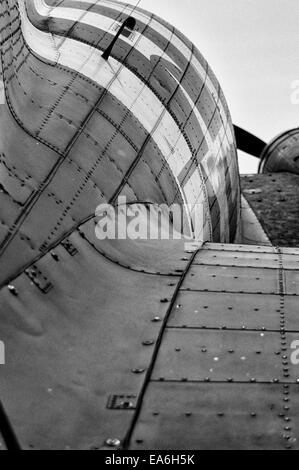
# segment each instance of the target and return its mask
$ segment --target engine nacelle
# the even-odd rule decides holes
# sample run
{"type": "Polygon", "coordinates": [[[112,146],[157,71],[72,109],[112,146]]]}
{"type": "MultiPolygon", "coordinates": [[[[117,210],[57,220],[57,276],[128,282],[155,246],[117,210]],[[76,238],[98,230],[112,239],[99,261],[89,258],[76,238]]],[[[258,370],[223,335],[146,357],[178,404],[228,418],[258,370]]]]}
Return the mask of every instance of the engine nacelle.
{"type": "Polygon", "coordinates": [[[267,145],[262,154],[259,169],[259,173],[287,172],[299,174],[299,128],[284,132],[277,137],[267,145]]]}

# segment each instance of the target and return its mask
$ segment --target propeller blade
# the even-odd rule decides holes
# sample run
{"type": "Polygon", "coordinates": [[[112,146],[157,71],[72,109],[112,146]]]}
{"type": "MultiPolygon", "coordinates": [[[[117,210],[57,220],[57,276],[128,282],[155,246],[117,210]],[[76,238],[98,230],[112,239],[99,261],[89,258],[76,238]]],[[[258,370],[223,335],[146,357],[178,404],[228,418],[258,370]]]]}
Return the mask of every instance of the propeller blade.
{"type": "Polygon", "coordinates": [[[243,129],[235,125],[234,126],[235,131],[237,146],[238,149],[247,153],[257,158],[260,158],[263,151],[267,144],[263,141],[257,137],[243,129]]]}

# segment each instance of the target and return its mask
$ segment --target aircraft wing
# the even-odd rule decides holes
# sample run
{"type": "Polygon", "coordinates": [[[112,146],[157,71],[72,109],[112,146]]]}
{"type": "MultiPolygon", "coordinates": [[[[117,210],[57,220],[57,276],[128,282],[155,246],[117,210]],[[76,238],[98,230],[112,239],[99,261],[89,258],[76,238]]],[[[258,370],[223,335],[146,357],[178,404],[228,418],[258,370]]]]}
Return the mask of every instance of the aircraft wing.
{"type": "Polygon", "coordinates": [[[229,244],[241,240],[241,197],[235,137],[230,114],[219,84],[207,62],[189,40],[169,24],[144,10],[134,9],[135,31],[124,27],[134,10],[129,5],[107,0],[102,2],[39,0],[7,0],[0,3],[1,76],[0,103],[0,344],[5,347],[5,365],[1,365],[0,386],[0,449],[119,449],[298,448],[298,367],[291,360],[291,346],[299,331],[297,318],[299,250],[229,244]],[[176,203],[185,210],[183,220],[190,237],[171,240],[98,239],[96,207],[102,203],[121,209],[118,198],[126,198],[123,210],[138,204],[147,208],[176,203]],[[111,45],[123,26],[123,33],[111,50],[111,45]]]}
{"type": "Polygon", "coordinates": [[[1,373],[1,400],[22,449],[105,449],[110,447],[136,449],[181,449],[250,448],[255,449],[297,447],[296,430],[298,415],[298,367],[290,363],[290,346],[298,336],[298,272],[299,250],[260,247],[209,244],[199,250],[190,248],[188,254],[180,242],[174,242],[168,251],[161,248],[161,244],[130,242],[124,250],[114,243],[101,244],[93,235],[92,220],[73,233],[55,249],[55,260],[50,253],[14,280],[17,297],[7,289],[1,292],[1,337],[9,346],[8,363],[1,373]]]}

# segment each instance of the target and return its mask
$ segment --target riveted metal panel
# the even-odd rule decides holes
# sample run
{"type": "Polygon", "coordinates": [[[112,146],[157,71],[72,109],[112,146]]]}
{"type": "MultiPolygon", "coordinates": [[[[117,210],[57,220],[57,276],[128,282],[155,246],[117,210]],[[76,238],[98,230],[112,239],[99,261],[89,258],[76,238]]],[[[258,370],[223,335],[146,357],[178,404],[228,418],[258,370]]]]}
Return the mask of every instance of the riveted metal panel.
{"type": "Polygon", "coordinates": [[[294,254],[288,253],[290,254],[283,254],[282,256],[282,260],[283,266],[285,270],[298,270],[299,272],[299,252],[298,254],[294,254]]]}
{"type": "Polygon", "coordinates": [[[141,201],[147,201],[156,203],[160,204],[164,204],[166,197],[164,194],[167,193],[167,188],[162,188],[160,183],[157,180],[152,170],[147,163],[142,160],[138,164],[130,176],[127,184],[132,190],[135,195],[138,195],[138,199],[141,201]],[[144,181],[148,181],[146,185],[144,185],[144,181]]]}
{"type": "Polygon", "coordinates": [[[285,296],[284,299],[284,307],[286,323],[286,330],[291,331],[299,331],[299,317],[298,313],[299,309],[299,297],[297,296],[285,296]]]}
{"type": "MultiPolygon", "coordinates": [[[[1,126],[9,161],[17,162],[18,174],[22,174],[19,168],[24,165],[29,178],[35,176],[37,167],[43,175],[42,181],[49,177],[49,185],[44,188],[36,181],[31,185],[35,191],[22,214],[12,214],[11,202],[5,200],[2,212],[7,210],[3,222],[8,227],[1,227],[1,237],[7,236],[7,244],[12,241],[11,248],[2,263],[11,267],[1,282],[6,281],[26,265],[40,249],[44,251],[58,242],[60,237],[91,214],[100,198],[113,196],[123,187],[136,199],[147,199],[157,202],[181,202],[186,194],[191,203],[197,201],[200,186],[206,194],[205,186],[198,176],[194,192],[186,189],[188,179],[200,173],[200,162],[216,139],[228,145],[220,146],[218,167],[213,166],[208,173],[212,180],[216,171],[224,183],[221,192],[211,186],[211,207],[217,198],[226,201],[220,220],[213,217],[214,227],[210,227],[217,239],[233,239],[237,223],[239,187],[237,178],[228,181],[226,169],[237,173],[236,154],[229,113],[224,107],[222,95],[217,81],[202,57],[180,33],[159,19],[137,8],[134,12],[138,23],[131,38],[120,37],[108,64],[102,59],[100,50],[85,43],[106,47],[111,42],[115,30],[109,28],[113,18],[122,23],[129,12],[125,5],[113,5],[114,15],[110,18],[106,8],[86,12],[86,5],[80,5],[82,15],[73,7],[46,10],[42,2],[28,2],[29,10],[21,1],[18,10],[16,0],[10,0],[2,7],[1,38],[8,44],[3,53],[3,64],[5,69],[7,105],[20,127],[17,131],[6,116],[1,126]],[[15,242],[18,226],[13,225],[17,216],[20,223],[29,215],[23,227],[36,246],[29,252],[15,242]],[[25,148],[20,144],[25,134],[21,129],[32,133],[38,140],[25,148]],[[180,178],[182,168],[188,171],[183,183],[180,178]],[[46,27],[51,10],[51,35],[46,27]],[[53,155],[42,144],[48,145],[53,151],[53,155]],[[62,41],[54,32],[63,33],[62,41]],[[19,27],[11,30],[11,24],[15,24],[19,27]],[[162,94],[163,87],[168,100],[162,94]],[[212,121],[208,117],[215,112],[212,121]],[[34,163],[28,167],[28,159],[34,163]],[[214,102],[217,97],[217,110],[214,102]],[[151,141],[155,144],[148,148],[151,141]]],[[[22,204],[31,192],[23,187],[22,204]]],[[[15,189],[6,175],[5,182],[15,194],[15,189]]]]}
{"type": "Polygon", "coordinates": [[[270,142],[263,150],[259,166],[259,173],[285,173],[283,172],[298,174],[297,158],[299,149],[299,132],[297,128],[284,132],[270,142]]]}
{"type": "Polygon", "coordinates": [[[0,178],[1,192],[3,192],[10,195],[10,196],[15,203],[22,205],[26,203],[27,199],[32,195],[33,189],[28,180],[26,180],[26,174],[15,168],[7,166],[6,159],[4,154],[0,154],[0,178]]]}
{"type": "Polygon", "coordinates": [[[194,264],[197,265],[214,265],[233,266],[243,267],[270,268],[274,269],[278,268],[279,259],[277,254],[268,253],[246,252],[238,252],[226,251],[222,252],[209,250],[201,250],[196,257],[194,264]]]}
{"type": "Polygon", "coordinates": [[[273,294],[278,293],[278,270],[258,268],[241,268],[217,266],[199,266],[193,265],[190,270],[183,285],[183,290],[188,290],[226,292],[235,292],[273,294]]]}
{"type": "Polygon", "coordinates": [[[276,248],[275,247],[267,246],[245,245],[225,244],[207,243],[204,248],[204,250],[211,250],[227,252],[234,252],[255,253],[260,254],[258,253],[271,254],[276,254],[277,252],[276,248]]]}
{"type": "Polygon", "coordinates": [[[299,296],[299,271],[285,271],[286,294],[291,295],[295,295],[299,296]]]}
{"type": "Polygon", "coordinates": [[[286,351],[282,352],[282,339],[280,333],[243,331],[220,331],[185,329],[168,329],[165,334],[164,339],[153,374],[153,380],[171,380],[180,381],[184,380],[199,381],[209,380],[219,382],[233,381],[238,382],[249,382],[253,381],[264,382],[270,382],[274,380],[293,382],[299,378],[299,368],[288,363],[284,367],[283,360],[288,361],[290,357],[289,345],[299,337],[293,334],[287,334],[284,341],[286,351]]]}
{"type": "Polygon", "coordinates": [[[25,132],[22,132],[20,128],[13,118],[6,106],[0,106],[1,128],[1,135],[5,136],[5,140],[1,137],[2,163],[12,171],[14,170],[26,175],[25,177],[30,185],[32,185],[36,190],[60,157],[54,151],[45,145],[38,142],[25,132]],[[22,158],[19,158],[19,153],[22,149],[22,158]],[[14,138],[18,134],[18,139],[14,138]]]}
{"type": "Polygon", "coordinates": [[[281,299],[279,295],[243,294],[239,294],[208,292],[187,292],[181,291],[178,296],[169,320],[168,326],[177,327],[209,328],[216,329],[222,328],[233,329],[239,329],[246,324],[247,329],[258,330],[280,330],[283,311],[285,314],[285,325],[286,331],[299,331],[298,301],[298,297],[285,297],[284,302],[284,308],[282,308],[281,299]]]}
{"type": "Polygon", "coordinates": [[[54,244],[64,234],[82,220],[81,216],[87,217],[95,211],[97,204],[101,204],[101,194],[98,188],[84,182],[86,177],[84,173],[78,172],[70,162],[65,162],[60,169],[56,176],[48,187],[48,190],[43,192],[35,205],[33,210],[28,214],[22,226],[22,229],[30,241],[29,244],[29,250],[22,250],[19,245],[24,246],[24,241],[20,241],[17,236],[13,239],[1,257],[1,262],[5,267],[5,271],[0,270],[0,283],[4,282],[8,278],[15,275],[23,267],[34,258],[34,254],[33,250],[47,249],[49,245],[54,244]],[[69,180],[73,181],[69,186],[64,183],[69,180]]]}
{"type": "MultiPolygon", "coordinates": [[[[96,237],[95,228],[95,221],[91,220],[79,229],[80,231],[99,252],[109,259],[124,266],[134,270],[155,274],[166,274],[176,276],[181,276],[190,260],[191,254],[186,252],[183,240],[129,240],[131,239],[123,240],[118,239],[114,240],[100,240],[96,237]]],[[[124,217],[124,212],[129,208],[125,205],[120,211],[120,217],[124,217]]],[[[147,222],[146,218],[139,218],[145,222],[147,222]]],[[[138,209],[139,205],[130,206],[138,209]]]]}
{"type": "MultiPolygon", "coordinates": [[[[139,122],[136,127],[141,123],[154,138],[167,162],[171,160],[165,135],[177,154],[172,168],[175,179],[179,176],[175,171],[180,163],[180,156],[177,149],[184,148],[183,157],[190,168],[189,177],[199,168],[201,158],[200,151],[203,139],[197,136],[204,136],[208,147],[212,146],[217,137],[222,144],[219,149],[219,165],[210,168],[209,177],[217,172],[223,182],[224,191],[213,188],[214,196],[220,201],[225,200],[221,217],[221,226],[226,226],[227,230],[218,230],[220,220],[215,220],[214,233],[223,240],[234,239],[238,217],[237,204],[239,197],[238,178],[228,178],[229,171],[233,174],[237,174],[236,154],[230,116],[224,105],[224,101],[218,82],[204,60],[191,44],[169,25],[165,26],[161,20],[139,9],[133,10],[138,24],[131,38],[120,37],[114,47],[109,64],[111,68],[101,61],[101,52],[86,45],[86,38],[103,48],[107,47],[113,37],[113,31],[110,27],[112,19],[105,9],[97,8],[78,16],[78,10],[70,7],[64,9],[58,8],[51,10],[51,30],[56,41],[55,33],[77,38],[77,41],[66,37],[60,47],[57,62],[80,73],[80,79],[93,80],[95,85],[109,89],[112,94],[120,97],[125,107],[131,110],[139,122]],[[161,125],[166,115],[167,128],[161,125]],[[200,158],[196,161],[191,157],[198,154],[200,158]],[[119,67],[125,60],[127,67],[119,67]],[[113,77],[111,69],[116,71],[113,77]],[[218,104],[215,109],[215,98],[218,104]]],[[[40,6],[37,2],[34,8],[28,9],[29,20],[35,25],[31,27],[33,36],[40,37],[39,28],[43,29],[47,18],[44,11],[40,11],[40,6]]],[[[42,56],[49,54],[49,48],[38,47],[39,41],[29,43],[34,51],[42,56]]],[[[67,94],[60,103],[68,108],[74,106],[72,97],[68,100],[67,94]]],[[[123,21],[122,6],[118,6],[118,22],[123,21]]],[[[27,23],[28,19],[22,10],[22,23],[27,23]]],[[[50,135],[55,124],[50,118],[50,135]]],[[[143,168],[142,174],[144,178],[148,177],[143,168]]],[[[142,188],[137,187],[137,192],[142,194],[142,188]]],[[[76,130],[80,127],[72,122],[76,130]]]]}
{"type": "MultiPolygon", "coordinates": [[[[84,134],[82,135],[74,147],[72,153],[72,157],[87,173],[92,168],[95,175],[95,169],[101,170],[101,167],[106,159],[112,170],[118,172],[121,176],[125,174],[135,160],[137,153],[137,147],[134,141],[131,141],[122,127],[122,122],[113,122],[110,118],[109,113],[105,115],[99,113],[95,113],[88,124],[86,125],[84,134]]],[[[139,134],[143,135],[142,131],[136,126],[136,138],[138,141],[139,134]]]]}
{"type": "Polygon", "coordinates": [[[16,433],[24,448],[54,449],[72,448],[77,449],[101,448],[106,438],[123,439],[131,422],[133,409],[110,410],[106,406],[111,395],[139,395],[160,329],[176,286],[171,278],[137,273],[123,268],[98,254],[90,244],[76,232],[68,238],[77,253],[74,257],[61,245],[39,261],[38,268],[54,287],[45,295],[24,273],[14,281],[14,292],[4,287],[0,292],[0,339],[5,342],[7,351],[7,364],[1,370],[0,387],[2,400],[16,433]]]}
{"type": "Polygon", "coordinates": [[[288,248],[282,247],[281,250],[282,253],[286,255],[292,255],[299,256],[299,249],[295,248],[288,248]]]}
{"type": "MultiPolygon", "coordinates": [[[[240,329],[244,324],[249,329],[255,329],[260,330],[263,328],[270,330],[280,330],[280,314],[281,310],[280,297],[276,295],[242,294],[238,294],[209,292],[187,292],[182,291],[178,296],[168,323],[169,326],[181,327],[185,325],[189,327],[204,328],[214,328],[218,329],[224,327],[231,329],[240,329]]],[[[292,309],[286,309],[288,316],[288,328],[292,328],[299,332],[299,319],[296,310],[292,309]]]]}
{"type": "Polygon", "coordinates": [[[288,290],[296,284],[295,263],[290,259],[292,271],[283,272],[283,256],[277,251],[248,250],[247,246],[239,246],[239,250],[224,250],[218,245],[218,250],[211,250],[205,245],[197,255],[181,287],[169,318],[140,414],[132,435],[131,449],[173,449],[177,448],[208,449],[271,449],[294,448],[298,447],[297,412],[299,370],[291,356],[298,336],[298,307],[297,296],[285,296],[285,279],[288,290]],[[216,254],[219,265],[196,265],[199,258],[210,264],[216,254]],[[243,264],[245,258],[245,266],[225,266],[236,257],[243,264]],[[253,264],[261,262],[261,267],[248,267],[249,261],[253,264]]]}
{"type": "MultiPolygon", "coordinates": [[[[144,401],[141,413],[131,441],[131,449],[152,449],[156,450],[175,449],[214,450],[218,449],[235,450],[259,450],[293,448],[298,449],[298,427],[293,425],[298,422],[298,403],[291,416],[295,417],[291,424],[287,421],[289,414],[284,409],[283,397],[286,390],[283,385],[239,384],[206,384],[166,383],[151,383],[144,401]],[[293,427],[294,432],[288,432],[285,428],[293,427]]],[[[296,390],[296,401],[298,402],[298,391],[296,390]]]]}
{"type": "Polygon", "coordinates": [[[142,146],[148,136],[148,133],[142,124],[135,118],[133,113],[128,111],[128,109],[123,105],[121,101],[111,94],[112,93],[107,92],[101,101],[97,111],[103,116],[107,117],[114,124],[116,128],[120,128],[121,132],[126,135],[129,140],[138,148],[142,146]]]}

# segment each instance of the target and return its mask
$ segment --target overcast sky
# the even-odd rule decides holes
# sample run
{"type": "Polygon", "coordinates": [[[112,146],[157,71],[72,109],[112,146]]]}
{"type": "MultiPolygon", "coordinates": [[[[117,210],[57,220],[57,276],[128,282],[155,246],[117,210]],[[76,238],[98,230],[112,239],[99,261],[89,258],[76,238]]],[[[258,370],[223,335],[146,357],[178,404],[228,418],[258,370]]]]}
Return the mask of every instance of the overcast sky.
{"type": "MultiPolygon", "coordinates": [[[[190,38],[205,56],[216,74],[225,93],[234,122],[268,141],[284,130],[299,126],[299,104],[295,105],[291,103],[292,83],[299,80],[299,0],[141,0],[140,6],[157,14],[176,26],[190,38]]],[[[241,172],[253,172],[256,166],[255,160],[247,161],[247,158],[240,158],[241,172]]]]}

